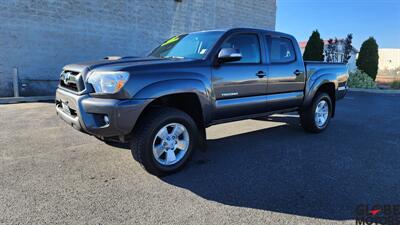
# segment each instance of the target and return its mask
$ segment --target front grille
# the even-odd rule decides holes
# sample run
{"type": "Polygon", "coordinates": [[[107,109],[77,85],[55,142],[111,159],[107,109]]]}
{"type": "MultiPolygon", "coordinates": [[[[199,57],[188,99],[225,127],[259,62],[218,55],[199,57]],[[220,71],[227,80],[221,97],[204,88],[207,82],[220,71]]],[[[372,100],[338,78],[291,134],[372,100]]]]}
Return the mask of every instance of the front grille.
{"type": "Polygon", "coordinates": [[[60,77],[60,81],[59,85],[64,88],[75,92],[80,92],[84,90],[84,85],[83,81],[82,76],[79,72],[73,71],[65,70],[61,73],[60,77]]]}

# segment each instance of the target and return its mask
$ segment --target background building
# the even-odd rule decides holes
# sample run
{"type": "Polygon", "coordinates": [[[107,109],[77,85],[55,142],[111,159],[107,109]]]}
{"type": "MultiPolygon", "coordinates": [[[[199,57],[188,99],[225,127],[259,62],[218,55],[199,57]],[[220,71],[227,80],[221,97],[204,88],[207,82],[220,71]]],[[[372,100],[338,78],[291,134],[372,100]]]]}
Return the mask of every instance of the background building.
{"type": "Polygon", "coordinates": [[[60,71],[65,64],[76,62],[101,58],[110,55],[144,55],[162,41],[173,35],[193,31],[218,28],[243,27],[261,28],[275,30],[276,0],[129,0],[115,0],[111,1],[95,0],[16,0],[14,1],[1,1],[0,10],[0,96],[13,96],[12,80],[14,67],[18,69],[22,95],[50,95],[54,93],[60,71]]]}
{"type": "Polygon", "coordinates": [[[379,59],[379,69],[382,70],[392,70],[400,68],[400,49],[390,48],[380,48],[378,49],[379,59]]]}
{"type": "Polygon", "coordinates": [[[400,80],[400,49],[390,48],[379,48],[378,51],[379,57],[378,72],[376,80],[377,81],[381,83],[388,83],[392,82],[396,80],[400,80]]]}

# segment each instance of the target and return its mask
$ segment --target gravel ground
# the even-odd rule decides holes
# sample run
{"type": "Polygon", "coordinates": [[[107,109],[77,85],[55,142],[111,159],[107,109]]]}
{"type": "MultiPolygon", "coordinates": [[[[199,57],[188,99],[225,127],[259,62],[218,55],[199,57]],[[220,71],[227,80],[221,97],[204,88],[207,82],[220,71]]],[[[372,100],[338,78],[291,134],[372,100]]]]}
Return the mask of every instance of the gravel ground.
{"type": "Polygon", "coordinates": [[[302,131],[296,115],[277,115],[257,120],[248,120],[215,126],[207,129],[209,148],[203,152],[197,152],[184,170],[178,173],[161,179],[147,174],[132,158],[128,149],[109,146],[90,136],[77,132],[55,116],[54,105],[49,103],[31,103],[0,106],[0,224],[212,224],[355,224],[354,209],[359,204],[366,203],[371,204],[400,203],[400,95],[359,93],[348,93],[346,98],[338,103],[336,115],[327,131],[321,134],[309,134],[302,131]]]}

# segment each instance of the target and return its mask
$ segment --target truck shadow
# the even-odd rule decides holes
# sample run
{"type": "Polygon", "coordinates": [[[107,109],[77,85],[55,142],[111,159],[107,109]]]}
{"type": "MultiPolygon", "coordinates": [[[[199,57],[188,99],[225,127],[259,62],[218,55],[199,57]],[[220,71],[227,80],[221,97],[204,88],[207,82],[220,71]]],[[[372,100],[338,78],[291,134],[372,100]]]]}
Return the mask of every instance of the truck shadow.
{"type": "MultiPolygon", "coordinates": [[[[321,134],[310,134],[303,132],[302,128],[298,126],[298,118],[288,117],[269,118],[267,120],[287,122],[283,125],[208,141],[209,146],[206,152],[197,151],[186,169],[176,174],[161,179],[165,182],[188,190],[205,199],[228,205],[258,209],[302,216],[336,220],[354,219],[356,206],[360,204],[377,204],[400,203],[399,185],[399,166],[400,153],[395,146],[382,146],[378,149],[370,144],[361,136],[347,137],[350,129],[357,133],[363,127],[353,126],[345,121],[335,121],[328,130],[321,134]]],[[[369,141],[378,141],[373,139],[369,141]]]]}

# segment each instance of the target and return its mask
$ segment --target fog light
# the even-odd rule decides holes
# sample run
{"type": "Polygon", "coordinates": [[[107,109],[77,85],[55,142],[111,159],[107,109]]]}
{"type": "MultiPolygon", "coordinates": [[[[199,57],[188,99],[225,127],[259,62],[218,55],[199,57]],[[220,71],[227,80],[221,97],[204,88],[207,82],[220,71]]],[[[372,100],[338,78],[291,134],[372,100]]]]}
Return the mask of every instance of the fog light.
{"type": "Polygon", "coordinates": [[[104,117],[104,121],[107,126],[109,123],[109,118],[106,114],[104,117]]]}

